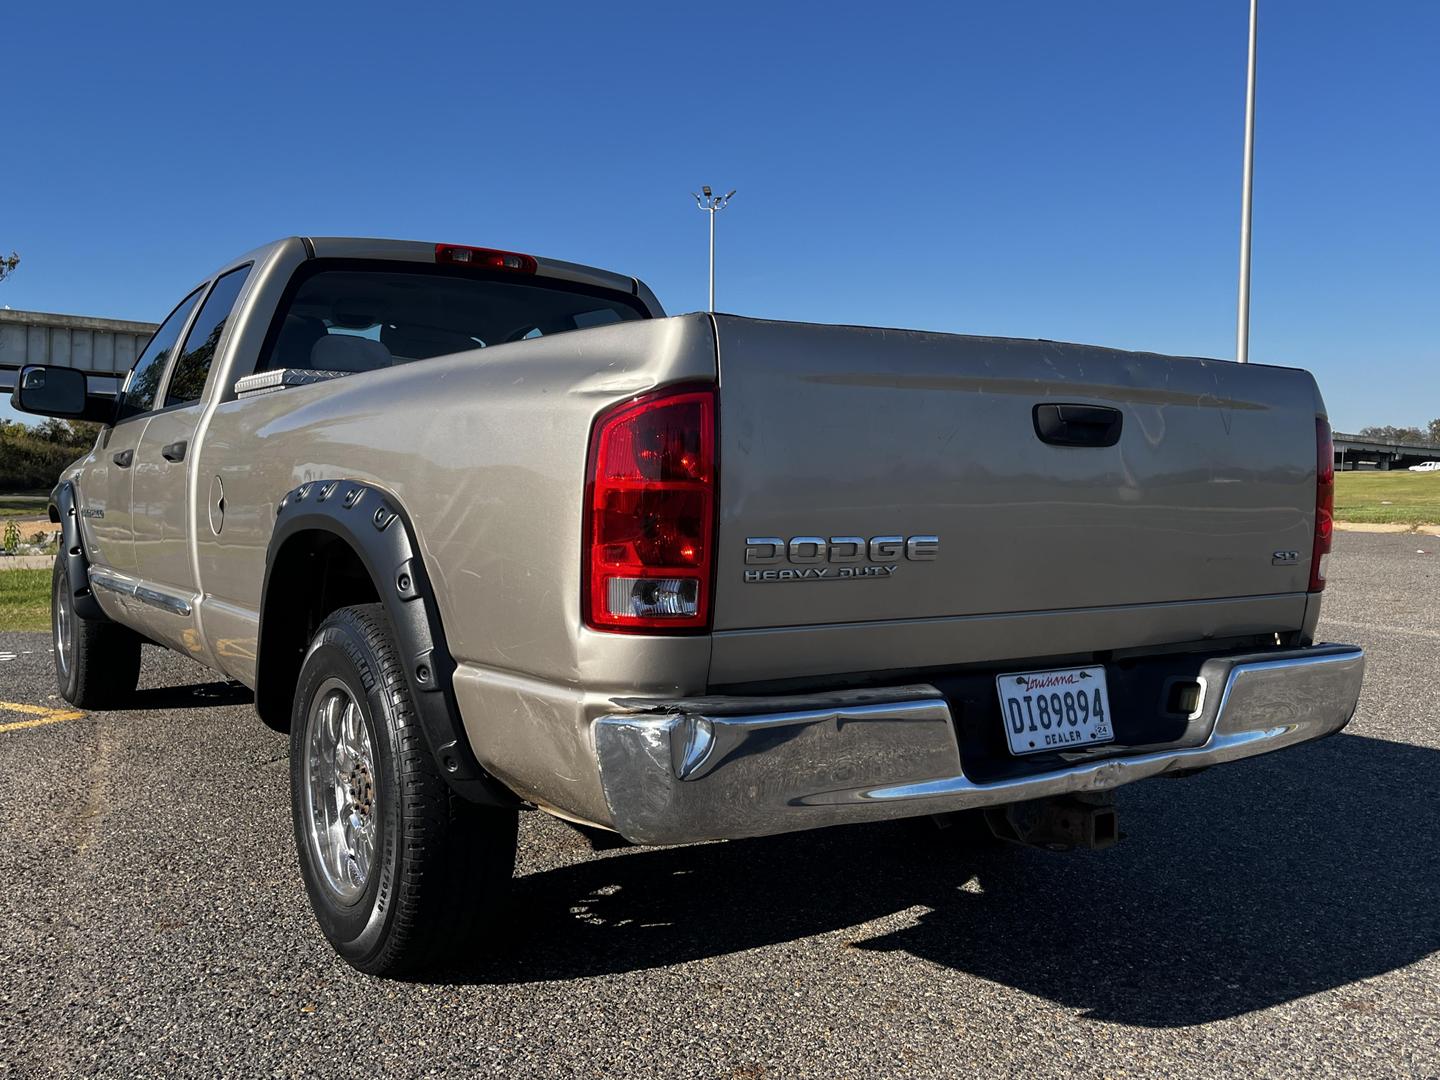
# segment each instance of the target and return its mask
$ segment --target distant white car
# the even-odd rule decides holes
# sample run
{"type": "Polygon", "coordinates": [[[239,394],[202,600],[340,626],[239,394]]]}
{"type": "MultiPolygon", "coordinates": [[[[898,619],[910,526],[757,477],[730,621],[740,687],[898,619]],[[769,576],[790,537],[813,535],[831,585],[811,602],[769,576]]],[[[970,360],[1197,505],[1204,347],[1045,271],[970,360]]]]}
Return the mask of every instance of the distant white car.
{"type": "Polygon", "coordinates": [[[1417,472],[1435,472],[1440,471],[1440,461],[1428,461],[1417,465],[1408,467],[1408,471],[1417,472]]]}

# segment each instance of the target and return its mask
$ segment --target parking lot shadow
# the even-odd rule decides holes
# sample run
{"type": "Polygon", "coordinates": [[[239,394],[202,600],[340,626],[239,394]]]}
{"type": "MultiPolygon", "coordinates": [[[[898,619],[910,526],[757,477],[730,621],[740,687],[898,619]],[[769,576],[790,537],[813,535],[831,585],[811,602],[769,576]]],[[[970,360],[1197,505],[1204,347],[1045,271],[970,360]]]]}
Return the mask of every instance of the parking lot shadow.
{"type": "Polygon", "coordinates": [[[1121,824],[1129,839],[1107,852],[1060,855],[1006,846],[970,848],[950,844],[926,822],[903,822],[674,849],[633,850],[518,879],[512,952],[457,973],[462,981],[534,982],[646,969],[834,932],[835,948],[899,951],[1083,1010],[1098,1019],[1155,1027],[1191,1025],[1250,1012],[1403,967],[1440,948],[1440,806],[1434,797],[1440,751],[1344,734],[1315,745],[1177,781],[1153,780],[1120,793],[1121,824]],[[867,922],[919,908],[904,927],[886,932],[867,922]]]}
{"type": "Polygon", "coordinates": [[[234,681],[209,681],[188,685],[155,687],[136,690],[131,697],[124,702],[123,708],[142,710],[165,709],[190,709],[242,705],[253,702],[253,693],[241,683],[234,681]]]}

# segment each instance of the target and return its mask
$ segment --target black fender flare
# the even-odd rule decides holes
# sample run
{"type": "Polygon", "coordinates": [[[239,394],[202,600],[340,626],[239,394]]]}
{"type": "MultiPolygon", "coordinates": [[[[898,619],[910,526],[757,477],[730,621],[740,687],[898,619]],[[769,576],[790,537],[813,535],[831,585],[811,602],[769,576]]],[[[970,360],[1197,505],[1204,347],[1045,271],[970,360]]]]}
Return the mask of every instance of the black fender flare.
{"type": "Polygon", "coordinates": [[[81,537],[75,491],[71,481],[61,481],[50,493],[50,502],[61,528],[60,556],[71,594],[74,612],[79,618],[91,621],[110,621],[95,598],[89,579],[88,562],[81,537]]]}
{"type": "MultiPolygon", "coordinates": [[[[257,706],[279,707],[266,692],[266,620],[276,556],[289,538],[305,531],[329,532],[345,542],[357,553],[375,585],[405,662],[406,676],[425,739],[442,775],[457,794],[471,802],[508,807],[518,805],[517,798],[477,762],[466,736],[452,688],[456,664],[447,647],[437,605],[409,517],[396,497],[370,484],[336,478],[305,483],[285,494],[276,507],[276,525],[269,542],[257,640],[256,689],[257,706]]],[[[284,709],[292,707],[287,691],[284,709]]]]}

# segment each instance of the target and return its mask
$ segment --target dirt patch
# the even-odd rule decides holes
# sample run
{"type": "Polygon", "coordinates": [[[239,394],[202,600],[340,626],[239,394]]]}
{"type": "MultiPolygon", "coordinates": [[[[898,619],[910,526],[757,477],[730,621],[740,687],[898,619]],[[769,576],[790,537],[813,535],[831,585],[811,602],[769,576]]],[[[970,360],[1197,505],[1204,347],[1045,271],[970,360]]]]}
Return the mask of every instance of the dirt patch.
{"type": "Polygon", "coordinates": [[[60,526],[52,522],[46,517],[39,517],[31,519],[14,519],[17,527],[23,537],[27,539],[36,532],[43,532],[47,534],[59,531],[60,526]]]}
{"type": "Polygon", "coordinates": [[[1368,533],[1418,533],[1428,535],[1440,535],[1440,525],[1427,524],[1417,525],[1398,523],[1370,523],[1337,521],[1333,524],[1337,530],[1342,531],[1368,533]]]}

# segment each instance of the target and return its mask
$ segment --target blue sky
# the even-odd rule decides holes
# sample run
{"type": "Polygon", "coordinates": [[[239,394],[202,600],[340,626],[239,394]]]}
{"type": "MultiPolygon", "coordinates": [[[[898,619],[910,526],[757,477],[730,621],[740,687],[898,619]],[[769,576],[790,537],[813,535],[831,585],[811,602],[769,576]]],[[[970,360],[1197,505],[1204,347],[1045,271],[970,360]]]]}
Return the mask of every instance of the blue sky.
{"type": "MultiPolygon", "coordinates": [[[[705,305],[705,220],[687,194],[703,183],[740,192],[720,219],[718,307],[741,314],[1061,339],[1220,357],[1233,356],[1246,0],[865,4],[409,4],[57,5],[18,0],[7,7],[0,194],[0,247],[21,251],[22,268],[0,287],[0,305],[155,320],[216,263],[281,234],[356,234],[479,243],[607,266],[645,278],[673,313],[705,305]]],[[[1251,359],[1307,366],[1317,373],[1337,427],[1423,423],[1440,414],[1440,8],[1428,0],[1377,4],[1262,0],[1251,359]]]]}

